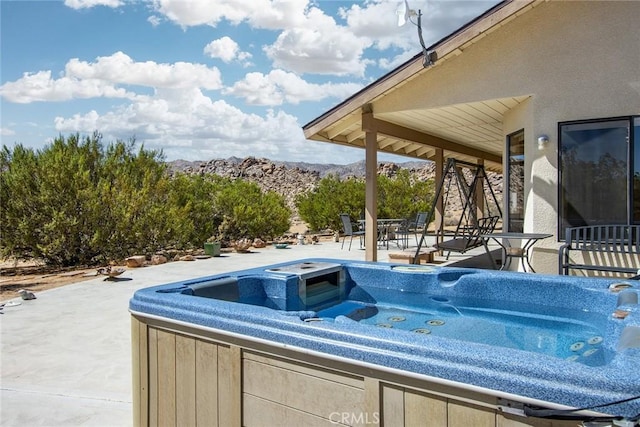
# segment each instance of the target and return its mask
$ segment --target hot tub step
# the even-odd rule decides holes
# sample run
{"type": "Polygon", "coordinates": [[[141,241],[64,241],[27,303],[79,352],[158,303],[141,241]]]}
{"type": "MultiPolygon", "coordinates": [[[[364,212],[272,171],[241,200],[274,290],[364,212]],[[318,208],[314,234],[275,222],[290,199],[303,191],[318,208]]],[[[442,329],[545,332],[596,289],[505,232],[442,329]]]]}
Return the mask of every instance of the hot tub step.
{"type": "MultiPolygon", "coordinates": [[[[389,261],[391,262],[406,263],[410,264],[414,263],[415,253],[413,252],[402,252],[400,253],[389,253],[389,261]]],[[[437,250],[434,248],[427,248],[420,252],[418,256],[418,262],[415,264],[422,263],[430,263],[434,261],[434,254],[437,250]]]]}

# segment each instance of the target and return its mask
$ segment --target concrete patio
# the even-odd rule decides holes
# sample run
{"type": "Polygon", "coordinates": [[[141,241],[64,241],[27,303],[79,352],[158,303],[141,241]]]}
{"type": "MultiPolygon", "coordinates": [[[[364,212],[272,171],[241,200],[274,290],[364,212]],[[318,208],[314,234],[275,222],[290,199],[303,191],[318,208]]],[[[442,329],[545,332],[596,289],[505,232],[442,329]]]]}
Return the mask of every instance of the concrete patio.
{"type": "MultiPolygon", "coordinates": [[[[0,426],[124,426],[132,424],[131,372],[129,299],[136,290],[154,285],[303,258],[332,258],[364,260],[365,252],[354,243],[352,250],[340,250],[340,243],[322,242],[315,245],[292,246],[281,251],[273,248],[257,249],[248,254],[226,253],[219,257],[179,262],[128,270],[116,281],[106,281],[102,277],[38,293],[36,300],[22,301],[19,306],[5,307],[0,318],[1,337],[0,344],[1,365],[0,426]]],[[[477,254],[480,263],[487,258],[482,249],[462,257],[451,256],[451,262],[469,259],[469,255],[477,254]]],[[[379,261],[387,262],[388,251],[379,251],[379,261]]]]}

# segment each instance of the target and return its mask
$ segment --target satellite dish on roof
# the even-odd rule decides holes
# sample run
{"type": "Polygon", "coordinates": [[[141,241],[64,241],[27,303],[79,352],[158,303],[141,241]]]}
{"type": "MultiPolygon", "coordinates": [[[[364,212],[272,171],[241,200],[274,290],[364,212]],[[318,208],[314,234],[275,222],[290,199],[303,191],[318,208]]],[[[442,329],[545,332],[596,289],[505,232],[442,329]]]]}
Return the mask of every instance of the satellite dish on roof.
{"type": "Polygon", "coordinates": [[[421,22],[422,14],[420,10],[416,11],[409,8],[408,0],[405,0],[397,7],[396,12],[398,19],[397,24],[399,27],[405,25],[408,20],[417,26],[420,44],[423,50],[424,59],[423,62],[425,68],[434,64],[437,58],[437,55],[435,51],[428,51],[423,40],[421,22]],[[410,19],[417,16],[417,23],[415,23],[410,19]]]}
{"type": "Polygon", "coordinates": [[[407,0],[404,0],[404,2],[401,2],[396,10],[397,20],[397,26],[400,27],[405,25],[407,20],[408,20],[408,11],[409,9],[407,0]]]}
{"type": "Polygon", "coordinates": [[[409,1],[405,0],[397,7],[396,12],[398,18],[397,25],[400,27],[405,25],[407,21],[413,17],[418,15],[415,10],[409,8],[408,2],[409,1]]]}

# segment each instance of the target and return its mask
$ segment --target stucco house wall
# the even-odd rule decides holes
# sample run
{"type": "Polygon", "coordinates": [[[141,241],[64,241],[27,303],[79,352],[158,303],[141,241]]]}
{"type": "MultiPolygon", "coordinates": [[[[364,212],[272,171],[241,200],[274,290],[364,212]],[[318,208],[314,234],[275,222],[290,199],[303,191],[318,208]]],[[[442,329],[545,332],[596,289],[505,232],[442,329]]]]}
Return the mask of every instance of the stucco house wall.
{"type": "Polygon", "coordinates": [[[538,272],[557,273],[558,225],[558,153],[558,122],[634,115],[640,113],[640,33],[637,29],[640,21],[640,2],[626,1],[549,1],[535,4],[533,8],[493,31],[452,58],[446,58],[422,76],[400,87],[374,104],[374,114],[400,110],[425,109],[512,96],[529,95],[529,100],[507,113],[503,123],[504,137],[520,129],[525,130],[525,231],[553,233],[557,237],[540,242],[534,250],[533,263],[538,272]],[[538,150],[536,139],[541,134],[549,136],[550,142],[544,150],[538,150]]]}

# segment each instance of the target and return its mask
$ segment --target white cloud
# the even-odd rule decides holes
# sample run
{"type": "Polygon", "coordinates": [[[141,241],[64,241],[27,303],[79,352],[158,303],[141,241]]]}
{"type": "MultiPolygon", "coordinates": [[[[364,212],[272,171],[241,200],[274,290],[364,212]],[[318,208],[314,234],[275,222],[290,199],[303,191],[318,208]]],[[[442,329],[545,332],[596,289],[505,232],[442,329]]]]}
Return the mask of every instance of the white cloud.
{"type": "Polygon", "coordinates": [[[380,68],[384,70],[390,70],[395,68],[401,65],[417,54],[417,51],[412,51],[406,50],[408,51],[402,51],[401,53],[390,58],[381,57],[377,63],[380,68]]]}
{"type": "Polygon", "coordinates": [[[111,98],[125,98],[132,99],[138,96],[133,92],[117,86],[122,85],[135,85],[156,88],[186,88],[198,87],[210,90],[220,89],[222,85],[220,71],[216,67],[209,68],[204,65],[181,62],[170,64],[160,64],[152,61],[136,62],[122,52],[118,52],[108,57],[99,57],[94,63],[72,59],[66,64],[64,75],[58,79],[53,79],[50,71],[40,71],[36,73],[24,73],[21,79],[0,86],[0,95],[9,101],[19,103],[28,103],[40,101],[62,101],[102,97],[111,98]]]}
{"type": "Polygon", "coordinates": [[[240,51],[238,44],[228,36],[221,37],[223,38],[212,41],[204,48],[204,52],[213,58],[218,58],[227,63],[237,60],[246,64],[246,60],[250,59],[252,55],[248,52],[240,51]]]}
{"type": "MultiPolygon", "coordinates": [[[[339,16],[346,21],[346,25],[339,24],[308,0],[289,0],[283,1],[261,0],[154,0],[153,5],[154,11],[162,17],[183,27],[206,25],[215,26],[224,19],[235,25],[245,23],[253,28],[266,29],[280,32],[274,43],[262,48],[273,63],[274,68],[280,68],[301,74],[305,73],[364,76],[366,67],[377,62],[382,69],[392,68],[419,51],[417,29],[412,22],[398,28],[396,10],[400,2],[384,0],[369,0],[340,9],[339,16]],[[365,58],[366,50],[371,48],[382,51],[391,48],[399,49],[392,53],[393,57],[376,61],[365,58]]],[[[464,0],[460,1],[443,0],[425,1],[412,1],[409,6],[422,11],[422,31],[426,44],[429,45],[493,5],[495,1],[464,0]]],[[[250,54],[241,50],[233,40],[223,38],[214,41],[205,47],[205,53],[228,62],[237,60],[247,67],[250,54]]],[[[75,4],[84,4],[88,7],[95,4],[118,4],[118,0],[73,0],[75,4]]],[[[153,15],[149,22],[157,26],[162,18],[153,15]]]]}
{"type": "Polygon", "coordinates": [[[237,1],[201,0],[157,0],[154,4],[156,11],[164,15],[170,20],[181,26],[185,27],[203,25],[209,25],[214,26],[224,18],[235,24],[242,22],[247,16],[247,11],[254,7],[254,0],[237,1]]]}
{"type": "MultiPolygon", "coordinates": [[[[397,27],[397,16],[396,12],[399,2],[380,0],[371,0],[360,4],[353,4],[348,8],[340,9],[340,16],[346,20],[349,30],[356,36],[370,40],[373,48],[382,51],[391,48],[396,48],[400,50],[390,58],[381,57],[378,61],[378,65],[383,69],[393,69],[420,52],[419,36],[416,15],[402,27],[397,27]]],[[[435,0],[431,1],[410,1],[408,5],[417,12],[422,12],[421,27],[423,39],[426,46],[431,45],[494,5],[497,1],[465,0],[456,1],[446,0],[435,0]]]]}
{"type": "Polygon", "coordinates": [[[249,14],[247,20],[251,25],[257,28],[273,30],[277,30],[299,26],[306,25],[307,20],[306,16],[310,1],[306,0],[294,0],[278,1],[260,0],[251,2],[254,7],[249,9],[249,14]]]}
{"type": "MultiPolygon", "coordinates": [[[[155,4],[156,11],[175,23],[184,27],[202,25],[216,26],[220,21],[227,20],[233,24],[245,23],[253,28],[266,29],[280,32],[275,43],[263,47],[264,51],[273,62],[274,67],[294,71],[300,74],[308,73],[348,75],[363,76],[367,65],[373,62],[362,59],[364,51],[372,43],[369,38],[356,35],[346,26],[337,24],[334,19],[316,7],[310,6],[308,0],[293,0],[281,1],[259,0],[194,0],[186,2],[182,0],[158,0],[155,4]]],[[[222,53],[216,51],[224,46],[209,46],[213,53],[222,59],[222,53]]]]}
{"type": "Polygon", "coordinates": [[[14,82],[8,82],[0,87],[0,96],[11,102],[26,104],[41,101],[66,101],[74,99],[83,99],[100,97],[117,98],[134,98],[135,94],[122,88],[118,88],[107,82],[96,79],[87,79],[81,80],[74,78],[64,77],[57,79],[51,78],[51,71],[42,71],[35,73],[24,73],[21,79],[14,82]]]}
{"type": "Polygon", "coordinates": [[[154,15],[147,17],[147,21],[154,27],[155,27],[159,26],[162,22],[163,20],[162,18],[155,15],[154,15]]]}
{"type": "Polygon", "coordinates": [[[183,88],[200,87],[211,90],[221,88],[222,84],[219,70],[214,67],[210,68],[204,65],[182,62],[176,62],[172,64],[160,64],[152,61],[140,62],[135,62],[127,55],[121,52],[117,52],[107,57],[98,57],[96,62],[90,63],[76,59],[70,59],[65,68],[66,75],[80,79],[97,79],[117,83],[139,85],[152,87],[183,88]]]}
{"type": "Polygon", "coordinates": [[[310,8],[305,25],[282,31],[274,44],[265,47],[264,51],[273,62],[275,67],[294,71],[300,74],[307,73],[345,75],[363,76],[368,61],[363,59],[364,50],[370,45],[369,39],[357,37],[346,27],[338,25],[332,17],[326,15],[318,9],[310,8]]]}
{"type": "Polygon", "coordinates": [[[119,0],[65,0],[64,3],[66,6],[75,9],[80,9],[91,8],[97,6],[105,6],[115,8],[120,7],[124,3],[119,0]]]}
{"type": "Polygon", "coordinates": [[[224,90],[224,94],[231,94],[237,97],[244,98],[247,103],[253,105],[274,106],[286,103],[295,104],[306,101],[319,101],[331,97],[344,98],[359,90],[362,86],[356,83],[348,83],[336,84],[332,83],[318,84],[309,83],[295,74],[277,69],[271,71],[267,74],[256,72],[247,74],[243,80],[237,82],[231,87],[224,90]]]}
{"type": "Polygon", "coordinates": [[[368,39],[374,47],[380,50],[384,50],[390,47],[397,47],[405,50],[415,48],[415,42],[414,38],[416,35],[415,28],[409,28],[412,24],[408,24],[402,27],[397,27],[397,16],[396,12],[399,2],[394,2],[377,0],[363,3],[364,4],[354,4],[348,9],[344,8],[340,9],[340,16],[346,20],[349,29],[355,36],[368,39]]]}
{"type": "Polygon", "coordinates": [[[0,130],[0,136],[12,136],[16,134],[16,132],[10,129],[5,127],[1,127],[0,130]]]}
{"type": "Polygon", "coordinates": [[[164,15],[170,20],[183,27],[203,25],[216,26],[221,20],[225,19],[234,24],[238,24],[244,21],[256,28],[277,30],[304,22],[304,13],[308,4],[308,0],[289,0],[283,1],[261,0],[156,0],[154,4],[156,12],[164,15]]]}
{"type": "MultiPolygon", "coordinates": [[[[343,9],[335,19],[318,8],[323,5],[317,0],[153,0],[152,9],[148,22],[155,27],[166,21],[185,27],[205,25],[214,26],[224,20],[248,30],[256,29],[273,31],[268,40],[276,41],[261,48],[272,62],[272,66],[247,75],[224,89],[220,69],[196,63],[159,63],[152,61],[138,62],[123,52],[97,58],[93,61],[69,60],[60,76],[52,77],[52,71],[25,73],[20,79],[0,85],[0,95],[9,102],[24,103],[94,98],[123,99],[122,105],[100,110],[102,104],[97,104],[77,114],[55,117],[55,131],[88,133],[98,130],[109,139],[127,139],[134,135],[149,148],[163,148],[169,159],[176,158],[197,159],[247,155],[294,160],[342,163],[352,158],[363,158],[363,152],[305,140],[297,118],[281,110],[270,110],[260,115],[245,112],[223,100],[212,98],[210,91],[221,90],[222,94],[242,98],[247,105],[272,107],[322,100],[332,97],[344,100],[362,87],[357,83],[312,83],[303,79],[303,73],[364,77],[367,67],[375,63],[384,70],[395,67],[419,52],[416,27],[411,24],[397,28],[395,11],[399,1],[365,0],[343,9]],[[386,51],[387,57],[379,57],[378,51],[386,51]]],[[[427,44],[431,44],[494,3],[420,0],[414,7],[423,9],[423,30],[427,44]]],[[[238,42],[243,39],[236,35],[236,41],[221,34],[203,48],[204,54],[229,64],[237,62],[246,67],[252,56],[238,42]]],[[[120,0],[67,0],[65,4],[75,9],[103,6],[116,7],[126,4],[120,0]]],[[[6,127],[1,130],[3,135],[11,131],[6,127]]]]}
{"type": "Polygon", "coordinates": [[[56,117],[55,126],[56,132],[67,133],[74,132],[89,133],[97,129],[108,139],[128,139],[133,135],[148,148],[162,148],[170,159],[181,158],[202,159],[206,152],[210,158],[219,157],[254,155],[262,157],[285,158],[290,148],[306,143],[301,128],[296,118],[284,112],[270,110],[263,116],[248,114],[220,100],[215,101],[202,94],[198,89],[185,90],[163,89],[154,98],[140,99],[133,103],[102,115],[95,111],[66,118],[56,117]]]}

